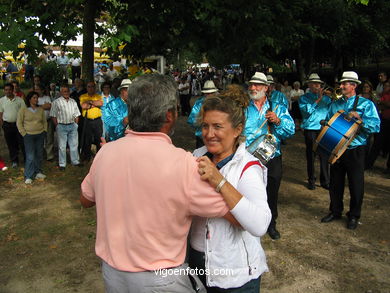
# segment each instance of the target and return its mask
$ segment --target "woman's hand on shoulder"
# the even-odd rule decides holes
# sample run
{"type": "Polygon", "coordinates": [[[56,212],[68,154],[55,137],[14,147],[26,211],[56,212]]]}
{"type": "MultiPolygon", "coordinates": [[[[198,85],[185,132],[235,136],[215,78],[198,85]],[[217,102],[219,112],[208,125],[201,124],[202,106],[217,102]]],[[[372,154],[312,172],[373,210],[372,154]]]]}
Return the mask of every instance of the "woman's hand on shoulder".
{"type": "Polygon", "coordinates": [[[202,156],[197,159],[198,165],[198,172],[200,175],[202,180],[207,181],[215,188],[223,178],[222,174],[220,173],[212,161],[206,156],[202,156]]]}

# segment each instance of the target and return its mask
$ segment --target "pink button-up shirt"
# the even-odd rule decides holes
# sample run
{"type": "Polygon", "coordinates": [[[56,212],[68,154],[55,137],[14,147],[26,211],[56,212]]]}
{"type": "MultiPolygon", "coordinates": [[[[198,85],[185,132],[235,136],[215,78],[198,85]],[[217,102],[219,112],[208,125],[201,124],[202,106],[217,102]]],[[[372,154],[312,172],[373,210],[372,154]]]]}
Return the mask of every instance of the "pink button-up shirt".
{"type": "Polygon", "coordinates": [[[84,195],[88,200],[96,202],[97,220],[96,254],[113,267],[119,270],[135,272],[179,266],[184,262],[186,250],[186,241],[193,215],[205,217],[221,217],[227,213],[228,208],[221,195],[215,191],[209,184],[201,180],[197,170],[197,163],[195,158],[188,152],[174,146],[168,136],[162,133],[151,133],[129,132],[125,137],[105,145],[100,150],[94,160],[89,173],[84,180],[81,187],[84,195]]]}

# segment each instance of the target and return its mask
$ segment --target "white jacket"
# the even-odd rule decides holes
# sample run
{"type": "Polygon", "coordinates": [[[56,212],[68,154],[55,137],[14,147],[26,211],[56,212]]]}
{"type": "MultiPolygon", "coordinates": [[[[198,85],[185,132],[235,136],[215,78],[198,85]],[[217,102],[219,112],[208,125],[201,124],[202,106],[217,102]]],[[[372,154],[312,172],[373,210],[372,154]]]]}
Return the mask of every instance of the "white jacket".
{"type": "MultiPolygon", "coordinates": [[[[223,218],[194,218],[191,230],[191,248],[205,253],[206,282],[208,286],[216,286],[222,288],[231,288],[240,287],[251,280],[259,277],[263,272],[268,271],[265,254],[259,238],[266,233],[271,219],[271,213],[267,202],[266,187],[267,169],[261,163],[250,166],[243,172],[244,167],[250,162],[259,162],[256,158],[247,152],[244,143],[239,146],[231,161],[221,168],[220,173],[244,196],[231,211],[230,211],[243,228],[235,227],[223,218]]],[[[207,148],[203,147],[194,151],[194,156],[199,157],[207,153],[207,148]]]]}

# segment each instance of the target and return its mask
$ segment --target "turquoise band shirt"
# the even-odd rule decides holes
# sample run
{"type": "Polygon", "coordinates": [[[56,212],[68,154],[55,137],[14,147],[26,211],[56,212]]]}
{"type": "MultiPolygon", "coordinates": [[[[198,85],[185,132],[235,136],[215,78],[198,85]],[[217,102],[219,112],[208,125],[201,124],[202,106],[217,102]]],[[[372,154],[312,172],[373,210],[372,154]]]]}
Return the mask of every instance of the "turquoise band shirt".
{"type": "Polygon", "coordinates": [[[274,108],[276,104],[281,104],[288,109],[289,103],[288,105],[288,101],[285,95],[281,92],[277,90],[274,90],[271,92],[270,99],[271,102],[274,108]]]}
{"type": "MultiPolygon", "coordinates": [[[[267,120],[265,117],[266,112],[269,110],[270,106],[268,100],[266,100],[261,110],[258,110],[252,99],[246,111],[246,122],[244,132],[245,137],[246,135],[246,146],[248,146],[256,139],[260,136],[264,135],[268,133],[268,122],[263,122],[267,120]]],[[[281,140],[291,137],[295,132],[295,125],[293,120],[289,113],[287,108],[285,105],[272,102],[273,109],[272,110],[278,117],[281,121],[279,125],[274,124],[270,124],[270,126],[272,133],[275,137],[277,142],[277,150],[274,157],[281,156],[280,144],[281,140]]]]}
{"type": "Polygon", "coordinates": [[[119,97],[112,100],[106,104],[103,110],[103,121],[107,131],[110,142],[116,140],[124,136],[125,128],[123,124],[123,119],[128,116],[128,111],[127,104],[119,97]]]}
{"type": "MultiPolygon", "coordinates": [[[[355,138],[348,147],[348,149],[352,149],[367,144],[367,139],[370,134],[379,132],[380,128],[380,119],[376,109],[374,103],[367,99],[360,96],[357,105],[356,111],[362,119],[362,126],[360,130],[355,138]]],[[[335,113],[339,110],[343,110],[347,113],[353,111],[353,107],[356,95],[349,98],[345,98],[345,97],[335,101],[333,101],[329,108],[329,111],[326,120],[330,120],[335,113]]]]}
{"type": "Polygon", "coordinates": [[[205,97],[203,96],[196,100],[190,114],[188,118],[187,123],[195,129],[195,136],[202,138],[202,133],[201,128],[197,123],[197,119],[204,101],[205,97]]]}
{"type": "Polygon", "coordinates": [[[320,121],[326,119],[328,113],[329,107],[332,101],[328,96],[324,95],[319,103],[314,103],[318,99],[318,95],[311,92],[308,92],[300,97],[298,101],[300,110],[302,115],[302,121],[301,128],[308,130],[320,130],[321,126],[320,121]]]}

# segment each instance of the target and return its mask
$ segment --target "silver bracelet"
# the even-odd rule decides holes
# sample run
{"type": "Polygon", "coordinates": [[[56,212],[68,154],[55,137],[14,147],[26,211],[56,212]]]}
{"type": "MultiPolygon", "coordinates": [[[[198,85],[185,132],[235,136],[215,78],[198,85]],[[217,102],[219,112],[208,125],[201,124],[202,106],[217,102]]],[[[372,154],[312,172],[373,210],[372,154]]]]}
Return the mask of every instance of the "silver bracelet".
{"type": "Polygon", "coordinates": [[[223,177],[220,182],[215,189],[217,193],[218,192],[219,193],[224,184],[228,181],[223,177]]]}

